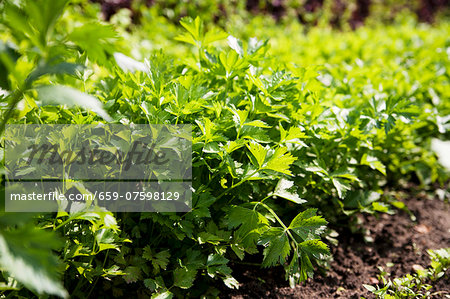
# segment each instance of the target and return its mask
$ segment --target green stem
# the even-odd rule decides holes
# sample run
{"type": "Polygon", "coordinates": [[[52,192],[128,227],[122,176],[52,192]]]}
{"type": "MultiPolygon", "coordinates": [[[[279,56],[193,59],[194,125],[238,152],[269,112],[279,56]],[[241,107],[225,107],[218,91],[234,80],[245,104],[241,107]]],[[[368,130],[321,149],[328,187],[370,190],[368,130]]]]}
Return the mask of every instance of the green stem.
{"type": "Polygon", "coordinates": [[[63,222],[55,228],[53,229],[56,230],[57,230],[66,224],[73,220],[70,216],[68,219],[63,222]]]}
{"type": "Polygon", "coordinates": [[[17,105],[20,101],[23,95],[23,93],[21,90],[16,90],[12,96],[12,99],[9,107],[6,113],[3,117],[3,119],[0,125],[0,136],[2,135],[6,126],[8,120],[11,118],[14,111],[17,105]]]}
{"type": "MultiPolygon", "coordinates": [[[[88,299],[93,291],[100,277],[101,276],[97,276],[87,296],[85,297],[88,299]]],[[[103,270],[105,267],[109,252],[109,248],[106,252],[102,267],[103,270]]]]}
{"type": "Polygon", "coordinates": [[[296,245],[297,243],[297,242],[291,233],[289,229],[284,223],[273,210],[272,208],[265,204],[261,201],[262,202],[251,202],[256,205],[261,205],[273,215],[277,221],[284,229],[288,235],[294,242],[296,245]]]}

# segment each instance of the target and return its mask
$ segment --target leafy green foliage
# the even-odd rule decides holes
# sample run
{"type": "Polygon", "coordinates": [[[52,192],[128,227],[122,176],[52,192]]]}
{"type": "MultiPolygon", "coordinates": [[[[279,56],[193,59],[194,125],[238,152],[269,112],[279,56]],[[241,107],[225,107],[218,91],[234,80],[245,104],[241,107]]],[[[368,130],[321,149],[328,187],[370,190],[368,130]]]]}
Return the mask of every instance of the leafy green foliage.
{"type": "Polygon", "coordinates": [[[0,265],[1,269],[8,272],[13,278],[38,294],[50,294],[65,298],[69,295],[59,280],[62,272],[62,268],[57,256],[52,253],[52,251],[61,248],[61,242],[53,237],[50,232],[34,227],[28,221],[21,223],[24,218],[19,215],[15,215],[15,219],[4,215],[0,215],[0,224],[1,228],[0,237],[0,265]]]}
{"type": "MultiPolygon", "coordinates": [[[[59,0],[54,6],[45,1],[5,1],[1,4],[0,63],[0,110],[3,128],[6,123],[96,123],[105,121],[127,124],[192,124],[192,166],[193,190],[192,211],[187,213],[117,213],[75,206],[68,212],[55,215],[38,215],[19,226],[1,232],[3,256],[12,255],[7,261],[19,260],[9,248],[20,246],[14,236],[26,228],[30,244],[37,235],[49,242],[21,252],[30,259],[28,276],[20,276],[12,265],[2,260],[2,274],[11,294],[30,295],[21,285],[38,294],[45,293],[63,296],[67,293],[80,297],[104,291],[119,298],[130,288],[141,296],[158,298],[218,296],[211,286],[218,280],[231,288],[239,287],[230,265],[259,252],[261,267],[283,266],[291,286],[311,278],[319,261],[328,255],[328,246],[321,241],[328,223],[349,225],[352,215],[362,212],[372,213],[389,211],[389,198],[383,195],[383,188],[415,179],[425,186],[433,182],[443,182],[449,177],[430,148],[430,138],[448,139],[449,118],[448,47],[449,24],[416,28],[412,22],[377,28],[362,28],[355,32],[338,32],[316,27],[305,34],[299,24],[287,24],[283,28],[271,25],[267,18],[254,18],[247,23],[231,22],[225,28],[231,35],[198,18],[183,18],[179,29],[158,16],[154,9],[141,9],[139,26],[113,19],[108,25],[92,19],[99,11],[90,4],[69,4],[59,0]],[[60,265],[66,290],[48,265],[60,265]],[[38,285],[29,278],[36,274],[32,265],[38,265],[44,281],[38,285]],[[42,15],[33,16],[39,3],[46,10],[42,15]],[[56,235],[65,242],[59,248],[53,240],[56,235]],[[52,250],[59,255],[59,263],[52,250]]],[[[90,192],[81,184],[65,182],[83,193],[90,192]]],[[[70,141],[70,132],[61,132],[60,142],[70,141]]]]}

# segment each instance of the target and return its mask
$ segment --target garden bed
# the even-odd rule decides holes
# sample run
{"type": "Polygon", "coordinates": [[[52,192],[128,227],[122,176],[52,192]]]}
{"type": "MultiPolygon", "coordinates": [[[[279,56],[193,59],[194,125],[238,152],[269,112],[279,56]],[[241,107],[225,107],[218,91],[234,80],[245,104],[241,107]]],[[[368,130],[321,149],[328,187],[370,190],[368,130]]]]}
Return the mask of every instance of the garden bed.
{"type": "MultiPolygon", "coordinates": [[[[292,289],[285,280],[282,267],[261,270],[260,267],[247,265],[234,265],[233,272],[240,284],[240,289],[228,291],[227,298],[359,298],[363,296],[367,298],[375,297],[362,284],[374,285],[378,283],[380,271],[377,267],[383,267],[386,272],[391,273],[391,278],[400,277],[413,272],[419,265],[425,268],[429,265],[430,261],[426,250],[450,247],[450,215],[449,204],[439,199],[430,199],[420,196],[411,196],[404,202],[411,213],[416,217],[416,221],[412,220],[410,214],[404,211],[399,211],[394,215],[383,214],[378,217],[370,215],[361,217],[362,228],[367,230],[365,239],[363,234],[353,234],[347,229],[339,229],[338,246],[331,246],[333,257],[330,268],[326,273],[317,275],[314,280],[309,279],[304,285],[299,285],[292,289]],[[368,236],[374,242],[366,242],[368,236]],[[392,267],[387,266],[390,262],[392,267]]],[[[438,280],[431,290],[434,298],[444,298],[445,294],[450,295],[450,281],[447,274],[445,279],[438,280]]]]}

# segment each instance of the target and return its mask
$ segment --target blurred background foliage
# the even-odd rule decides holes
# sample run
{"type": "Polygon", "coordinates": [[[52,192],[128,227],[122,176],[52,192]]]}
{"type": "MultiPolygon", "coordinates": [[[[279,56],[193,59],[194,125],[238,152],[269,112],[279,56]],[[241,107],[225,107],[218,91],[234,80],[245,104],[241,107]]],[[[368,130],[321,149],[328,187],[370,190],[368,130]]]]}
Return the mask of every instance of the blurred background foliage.
{"type": "Polygon", "coordinates": [[[356,28],[368,22],[380,21],[386,23],[393,22],[399,14],[407,13],[415,15],[420,22],[432,23],[449,16],[449,2],[445,0],[233,0],[229,1],[223,0],[203,0],[197,1],[185,0],[181,1],[167,0],[93,0],[101,5],[103,16],[107,21],[119,10],[123,8],[131,9],[134,19],[139,14],[141,6],[156,7],[164,17],[176,23],[184,16],[199,16],[207,22],[214,22],[224,26],[229,16],[239,14],[245,18],[249,15],[270,15],[276,20],[282,22],[297,20],[301,23],[308,26],[322,24],[328,24],[336,28],[356,28]]]}

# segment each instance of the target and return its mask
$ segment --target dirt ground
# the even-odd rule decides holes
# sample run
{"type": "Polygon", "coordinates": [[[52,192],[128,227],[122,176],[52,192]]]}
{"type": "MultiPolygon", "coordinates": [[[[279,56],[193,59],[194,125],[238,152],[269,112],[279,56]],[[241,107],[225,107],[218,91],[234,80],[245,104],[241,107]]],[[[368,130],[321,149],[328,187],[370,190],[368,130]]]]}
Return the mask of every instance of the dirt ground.
{"type": "MultiPolygon", "coordinates": [[[[284,278],[284,271],[281,267],[269,269],[262,269],[258,266],[238,265],[233,265],[233,274],[240,283],[240,288],[236,290],[222,289],[222,295],[226,298],[358,298],[374,298],[374,296],[364,288],[363,284],[375,285],[379,282],[377,278],[380,272],[378,267],[382,267],[391,274],[391,278],[399,277],[409,273],[414,273],[413,268],[419,265],[426,269],[429,265],[429,259],[426,250],[450,247],[450,211],[449,204],[437,199],[428,199],[417,197],[405,200],[405,204],[416,217],[416,221],[412,221],[410,215],[402,210],[393,215],[384,214],[377,217],[371,215],[360,217],[362,225],[374,242],[366,242],[362,234],[353,234],[349,231],[339,230],[338,246],[330,246],[334,259],[328,272],[316,276],[314,280],[310,280],[294,289],[290,288],[284,278]],[[387,263],[393,263],[392,267],[387,267],[387,263]]],[[[431,293],[440,292],[432,298],[444,298],[450,294],[450,280],[447,272],[446,278],[438,281],[431,289],[431,293]]]]}

